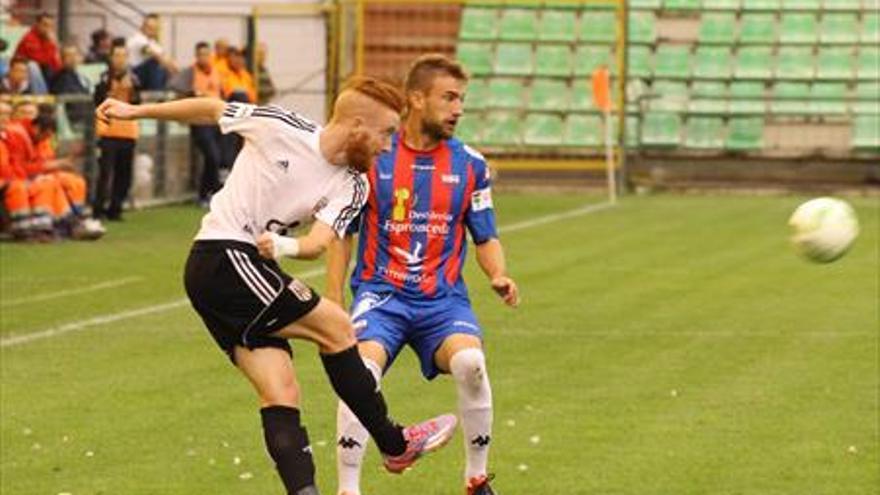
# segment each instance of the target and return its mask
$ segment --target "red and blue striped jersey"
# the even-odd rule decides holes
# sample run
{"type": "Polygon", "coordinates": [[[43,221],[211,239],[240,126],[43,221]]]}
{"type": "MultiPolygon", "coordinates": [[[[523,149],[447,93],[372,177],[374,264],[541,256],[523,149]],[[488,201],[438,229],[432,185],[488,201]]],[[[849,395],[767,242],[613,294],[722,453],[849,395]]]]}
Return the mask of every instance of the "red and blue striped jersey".
{"type": "Polygon", "coordinates": [[[432,298],[458,294],[467,298],[467,290],[461,273],[467,250],[466,229],[476,245],[497,237],[490,183],[490,173],[483,156],[457,139],[444,140],[433,151],[417,151],[406,146],[398,133],[393,137],[391,151],[381,154],[369,172],[370,194],[361,214],[357,264],[351,280],[352,290],[395,290],[414,298],[432,298]]]}

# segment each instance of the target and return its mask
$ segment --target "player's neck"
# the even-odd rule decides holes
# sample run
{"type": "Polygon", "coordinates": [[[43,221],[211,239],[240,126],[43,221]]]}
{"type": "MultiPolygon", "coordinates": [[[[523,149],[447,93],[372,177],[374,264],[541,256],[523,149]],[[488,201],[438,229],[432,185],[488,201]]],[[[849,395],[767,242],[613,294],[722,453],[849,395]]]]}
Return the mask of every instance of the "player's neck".
{"type": "Polygon", "coordinates": [[[319,138],[319,148],[322,155],[326,161],[334,165],[340,166],[347,165],[345,153],[345,144],[347,137],[347,130],[332,122],[322,129],[319,138]]]}
{"type": "Polygon", "coordinates": [[[404,144],[411,149],[418,151],[430,151],[436,148],[440,143],[439,139],[422,132],[422,127],[421,120],[414,118],[411,114],[404,123],[402,136],[404,144]]]}

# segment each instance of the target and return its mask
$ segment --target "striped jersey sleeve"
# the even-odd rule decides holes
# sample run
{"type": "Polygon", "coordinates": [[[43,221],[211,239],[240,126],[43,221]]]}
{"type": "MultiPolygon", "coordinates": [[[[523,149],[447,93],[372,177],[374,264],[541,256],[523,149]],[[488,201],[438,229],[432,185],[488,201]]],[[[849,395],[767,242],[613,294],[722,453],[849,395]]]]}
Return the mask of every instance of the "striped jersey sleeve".
{"type": "Polygon", "coordinates": [[[356,219],[367,200],[369,192],[369,184],[364,175],[352,172],[349,177],[333,194],[322,208],[315,215],[316,219],[330,226],[336,233],[339,238],[343,238],[346,234],[349,226],[356,219]]]}
{"type": "Polygon", "coordinates": [[[223,133],[237,133],[246,139],[256,143],[267,141],[280,132],[288,132],[292,130],[308,133],[314,133],[319,128],[317,124],[295,113],[276,106],[257,106],[249,104],[234,102],[229,102],[226,106],[218,124],[223,133]]]}

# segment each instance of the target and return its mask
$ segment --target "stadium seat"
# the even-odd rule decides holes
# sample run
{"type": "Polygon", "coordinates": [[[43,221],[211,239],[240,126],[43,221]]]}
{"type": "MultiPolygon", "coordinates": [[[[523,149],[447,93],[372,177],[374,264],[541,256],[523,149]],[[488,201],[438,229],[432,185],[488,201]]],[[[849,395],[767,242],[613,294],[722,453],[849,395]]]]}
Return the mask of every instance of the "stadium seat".
{"type": "Polygon", "coordinates": [[[525,88],[522,80],[518,79],[499,78],[490,80],[488,87],[487,107],[494,109],[502,108],[507,109],[514,109],[523,108],[525,101],[525,88]]]}
{"type": "Polygon", "coordinates": [[[780,48],[777,58],[776,73],[776,79],[812,79],[815,75],[815,62],[812,47],[792,46],[784,46],[780,48]]]}
{"type": "Polygon", "coordinates": [[[774,85],[772,100],[770,104],[771,113],[779,115],[789,115],[793,114],[800,115],[804,114],[809,105],[810,91],[810,84],[803,82],[779,82],[774,85]]]}
{"type": "Polygon", "coordinates": [[[485,126],[481,114],[474,112],[466,112],[459,121],[456,127],[456,137],[469,144],[481,144],[481,135],[485,126]]]}
{"type": "Polygon", "coordinates": [[[780,10],[782,2],[781,0],[742,0],[742,8],[746,11],[755,11],[768,10],[775,11],[780,10]]]}
{"type": "Polygon", "coordinates": [[[579,32],[579,37],[581,41],[596,42],[612,42],[616,40],[617,34],[617,28],[616,13],[612,11],[585,11],[582,16],[579,32]]]}
{"type": "Polygon", "coordinates": [[[736,117],[729,120],[727,136],[725,144],[726,149],[733,151],[741,151],[758,150],[763,148],[763,141],[764,121],[763,117],[736,117]]]}
{"type": "Polygon", "coordinates": [[[466,7],[462,14],[460,27],[459,38],[463,40],[491,40],[497,38],[498,16],[497,18],[498,9],[490,8],[466,7]]]}
{"type": "Polygon", "coordinates": [[[723,114],[728,112],[728,93],[727,86],[724,82],[710,81],[695,81],[692,86],[689,106],[689,110],[694,113],[715,114],[723,114]]]}
{"type": "Polygon", "coordinates": [[[880,79],[880,49],[876,46],[861,46],[859,52],[857,65],[858,69],[858,79],[871,79],[873,80],[880,79]]]}
{"type": "Polygon", "coordinates": [[[516,112],[491,112],[484,118],[484,128],[481,138],[481,142],[488,145],[517,145],[521,143],[521,138],[523,127],[523,120],[516,112]]]}
{"type": "Polygon", "coordinates": [[[785,0],[781,2],[782,10],[815,11],[822,11],[822,0],[785,0]]]}
{"type": "Polygon", "coordinates": [[[636,77],[650,77],[652,74],[652,58],[651,49],[646,46],[630,46],[628,50],[629,71],[628,72],[629,76],[636,77]]]}
{"type": "Polygon", "coordinates": [[[777,38],[776,29],[776,20],[774,14],[762,13],[745,13],[742,18],[739,39],[741,43],[750,44],[774,44],[777,38]]]}
{"type": "MultiPolygon", "coordinates": [[[[625,120],[625,142],[628,147],[634,148],[640,145],[640,132],[641,122],[638,115],[626,115],[625,120]]],[[[614,127],[619,129],[619,124],[614,127]]]]}
{"type": "Polygon", "coordinates": [[[765,92],[764,84],[760,82],[734,81],[730,86],[730,95],[731,99],[729,109],[731,113],[740,114],[763,114],[765,110],[764,92],[765,92]]]}
{"type": "Polygon", "coordinates": [[[725,79],[730,77],[731,73],[732,60],[731,49],[727,47],[699,46],[696,51],[693,72],[694,78],[715,79],[725,79]]]}
{"type": "Polygon", "coordinates": [[[569,115],[566,121],[566,127],[564,137],[564,143],[569,146],[592,147],[599,147],[603,145],[604,141],[604,132],[603,119],[598,115],[569,115]]]}
{"type": "Polygon", "coordinates": [[[880,87],[880,83],[876,82],[862,82],[857,85],[855,91],[855,96],[857,99],[853,104],[853,111],[858,114],[880,114],[880,87]]]}
{"type": "Polygon", "coordinates": [[[718,117],[691,117],[687,119],[684,144],[686,148],[697,149],[722,149],[724,146],[724,132],[725,128],[722,118],[718,117]]]}
{"type": "Polygon", "coordinates": [[[767,79],[772,78],[773,56],[771,47],[757,46],[747,46],[745,47],[740,47],[737,53],[734,75],[738,78],[755,79],[767,79]]]}
{"type": "Polygon", "coordinates": [[[701,43],[733,44],[736,39],[736,33],[737,23],[736,14],[727,12],[714,12],[710,13],[703,13],[699,29],[698,38],[701,43]]]}
{"type": "Polygon", "coordinates": [[[4,20],[3,25],[3,30],[0,34],[7,43],[6,56],[11,58],[21,40],[27,33],[30,29],[30,26],[26,25],[17,26],[8,24],[4,20]]]}
{"type": "Polygon", "coordinates": [[[824,0],[824,9],[827,10],[853,11],[857,11],[861,9],[861,0],[824,0]]]}
{"type": "Polygon", "coordinates": [[[809,110],[812,114],[819,115],[847,114],[848,106],[846,99],[847,94],[847,87],[845,83],[839,82],[817,82],[812,85],[809,110]]]}
{"type": "Polygon", "coordinates": [[[599,66],[604,64],[614,68],[613,61],[608,47],[602,46],[579,46],[576,51],[574,65],[574,73],[578,76],[591,76],[594,70],[599,66]]]}
{"type": "Polygon", "coordinates": [[[863,15],[863,20],[860,39],[862,43],[868,44],[875,43],[873,44],[880,43],[880,13],[876,12],[865,12],[863,15]]]}
{"type": "Polygon", "coordinates": [[[853,119],[852,147],[858,149],[870,149],[875,150],[880,148],[880,115],[858,115],[853,119]]]}
{"type": "Polygon", "coordinates": [[[679,115],[675,113],[665,112],[649,112],[644,114],[641,141],[643,145],[657,147],[675,147],[679,145],[681,137],[681,119],[679,115]]]}
{"type": "Polygon", "coordinates": [[[659,10],[661,7],[661,0],[630,0],[629,5],[631,10],[644,10],[648,9],[659,10]]]}
{"type": "Polygon", "coordinates": [[[817,39],[818,29],[816,16],[814,14],[802,13],[785,13],[782,17],[779,39],[781,43],[797,43],[814,44],[817,39]]]}
{"type": "Polygon", "coordinates": [[[488,75],[492,73],[492,48],[490,44],[482,43],[472,43],[464,42],[457,45],[457,58],[472,75],[488,75]]]}
{"type": "Polygon", "coordinates": [[[568,10],[549,9],[542,12],[538,39],[542,41],[559,41],[572,42],[577,39],[577,17],[575,12],[568,10]]]}
{"type": "Polygon", "coordinates": [[[828,44],[851,44],[858,43],[859,39],[859,22],[856,14],[844,13],[836,13],[830,14],[826,13],[823,16],[820,28],[820,42],[828,44]]]}
{"type": "Polygon", "coordinates": [[[524,143],[530,145],[541,145],[545,146],[562,144],[565,130],[562,117],[557,115],[543,114],[529,114],[526,119],[525,124],[524,143]]]}
{"type": "Polygon", "coordinates": [[[820,49],[817,58],[817,78],[822,79],[851,79],[853,75],[853,56],[851,47],[825,47],[820,49]]]}
{"type": "Polygon", "coordinates": [[[100,80],[101,75],[107,70],[107,65],[103,63],[93,63],[89,64],[80,64],[77,68],[77,72],[87,78],[93,85],[97,85],[100,80]]]}
{"type": "Polygon", "coordinates": [[[531,41],[537,38],[538,32],[538,25],[537,10],[531,9],[520,9],[505,9],[502,13],[499,28],[499,39],[507,41],[531,41]]]}
{"type": "Polygon", "coordinates": [[[654,44],[657,36],[655,15],[650,12],[631,12],[629,22],[629,32],[628,39],[632,43],[654,44]]]}
{"type": "Polygon", "coordinates": [[[464,104],[465,104],[465,110],[469,110],[482,109],[488,106],[489,95],[488,80],[483,78],[472,78],[469,82],[467,86],[464,104]]]}
{"type": "Polygon", "coordinates": [[[529,108],[535,110],[542,110],[563,111],[567,109],[570,103],[568,86],[565,81],[554,79],[535,79],[531,86],[529,101],[529,108]]]}
{"type": "Polygon", "coordinates": [[[648,101],[648,108],[652,111],[683,112],[687,110],[688,104],[689,91],[686,83],[675,81],[655,81],[651,88],[651,97],[648,101]]]}
{"type": "Polygon", "coordinates": [[[654,76],[659,77],[685,79],[690,77],[691,70],[690,51],[690,47],[681,45],[668,45],[664,44],[659,47],[655,55],[654,64],[654,76]]]}
{"type": "Polygon", "coordinates": [[[588,80],[576,79],[571,89],[571,109],[575,111],[596,111],[596,107],[594,106],[592,86],[588,80]]]}
{"type": "Polygon", "coordinates": [[[538,45],[535,57],[536,63],[535,70],[535,74],[539,76],[554,76],[567,77],[571,76],[573,67],[572,52],[568,45],[538,45]]]}
{"type": "Polygon", "coordinates": [[[499,75],[531,75],[534,71],[532,48],[530,44],[522,43],[501,43],[497,45],[494,72],[499,75]]]}
{"type": "Polygon", "coordinates": [[[742,5],[742,0],[707,0],[703,5],[704,10],[723,10],[727,11],[732,10],[739,10],[742,5]]]}
{"type": "Polygon", "coordinates": [[[697,11],[701,9],[702,5],[702,0],[663,0],[663,9],[667,11],[697,11]]]}

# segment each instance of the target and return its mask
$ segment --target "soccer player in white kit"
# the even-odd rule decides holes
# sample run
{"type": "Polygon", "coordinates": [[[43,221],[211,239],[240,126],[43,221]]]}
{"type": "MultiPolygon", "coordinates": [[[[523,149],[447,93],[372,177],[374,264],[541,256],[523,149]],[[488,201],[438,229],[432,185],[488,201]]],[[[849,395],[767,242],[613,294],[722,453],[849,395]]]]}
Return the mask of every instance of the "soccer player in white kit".
{"type": "Polygon", "coordinates": [[[193,124],[218,124],[224,133],[236,132],[246,141],[223,188],[213,198],[188,258],[184,282],[191,302],[215,340],[257,391],[266,446],[289,495],[316,495],[315,470],[307,434],[300,421],[300,395],[287,338],[302,338],[318,344],[324,368],[337,395],[348,405],[376,441],[383,454],[386,469],[399,474],[423,454],[441,447],[452,437],[457,421],[454,415],[443,415],[404,429],[391,420],[377,383],[360,358],[351,322],[342,307],[322,299],[308,286],[283,272],[275,262],[260,256],[257,246],[270,246],[276,253],[299,259],[319,258],[334,237],[341,237],[366,200],[369,186],[362,175],[379,153],[390,148],[390,137],[398,127],[404,100],[398,89],[374,78],[358,78],[349,83],[337,98],[330,122],[324,127],[279,107],[261,107],[206,98],[197,98],[135,106],[108,98],[96,111],[99,119],[161,119],[193,124]],[[287,230],[314,219],[308,234],[295,238],[285,236],[287,230]]]}

